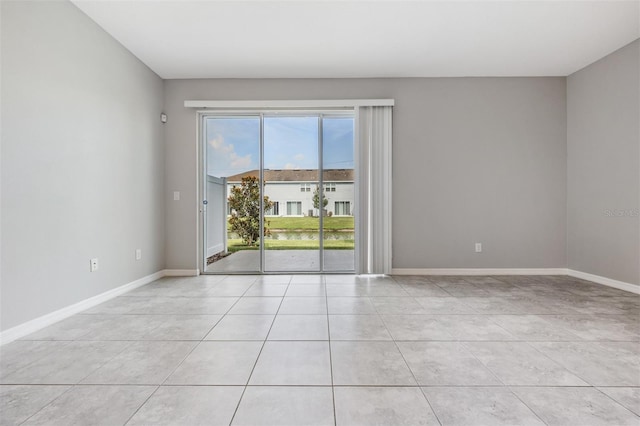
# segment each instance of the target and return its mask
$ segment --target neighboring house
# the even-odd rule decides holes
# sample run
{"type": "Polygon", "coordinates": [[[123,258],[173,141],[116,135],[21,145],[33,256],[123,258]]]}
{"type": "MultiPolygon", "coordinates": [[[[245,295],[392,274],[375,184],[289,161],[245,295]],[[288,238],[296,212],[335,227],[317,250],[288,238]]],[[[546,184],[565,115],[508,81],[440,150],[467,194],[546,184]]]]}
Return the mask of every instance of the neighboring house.
{"type": "MultiPolygon", "coordinates": [[[[318,170],[308,169],[298,170],[287,169],[283,170],[264,170],[263,178],[265,182],[264,193],[274,203],[272,208],[265,214],[271,216],[319,216],[319,211],[313,206],[313,196],[318,186],[319,174],[318,170]]],[[[324,195],[328,202],[325,208],[327,214],[339,216],[353,216],[354,202],[354,169],[331,169],[324,171],[323,181],[324,195]]],[[[258,176],[258,169],[227,177],[227,194],[231,194],[231,187],[240,185],[242,177],[253,176],[258,176]]]]}

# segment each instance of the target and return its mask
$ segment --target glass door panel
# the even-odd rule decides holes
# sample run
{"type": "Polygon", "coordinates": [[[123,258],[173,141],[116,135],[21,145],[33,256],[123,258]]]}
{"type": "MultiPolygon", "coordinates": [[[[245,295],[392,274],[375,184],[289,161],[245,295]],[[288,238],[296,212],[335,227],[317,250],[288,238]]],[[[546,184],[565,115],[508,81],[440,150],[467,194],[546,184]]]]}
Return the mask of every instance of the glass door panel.
{"type": "Polygon", "coordinates": [[[205,118],[204,125],[206,174],[205,179],[205,234],[204,238],[205,272],[228,273],[261,271],[261,261],[259,245],[260,235],[260,116],[231,117],[220,116],[205,118]]]}
{"type": "Polygon", "coordinates": [[[320,272],[320,244],[319,215],[321,211],[317,204],[319,187],[319,120],[318,116],[299,116],[265,115],[263,121],[263,170],[265,205],[264,223],[266,231],[264,239],[264,272],[288,272],[293,271],[320,272]]]}
{"type": "Polygon", "coordinates": [[[203,122],[205,175],[204,192],[204,271],[214,273],[289,272],[353,272],[355,267],[354,211],[355,207],[354,138],[354,116],[340,113],[303,115],[281,111],[242,116],[219,115],[205,117],[203,122]]]}
{"type": "Polygon", "coordinates": [[[355,181],[354,170],[354,119],[350,116],[324,116],[322,122],[322,137],[323,153],[322,157],[323,181],[325,212],[323,218],[323,270],[329,272],[353,272],[355,268],[355,246],[354,205],[355,197],[354,185],[355,181]]]}

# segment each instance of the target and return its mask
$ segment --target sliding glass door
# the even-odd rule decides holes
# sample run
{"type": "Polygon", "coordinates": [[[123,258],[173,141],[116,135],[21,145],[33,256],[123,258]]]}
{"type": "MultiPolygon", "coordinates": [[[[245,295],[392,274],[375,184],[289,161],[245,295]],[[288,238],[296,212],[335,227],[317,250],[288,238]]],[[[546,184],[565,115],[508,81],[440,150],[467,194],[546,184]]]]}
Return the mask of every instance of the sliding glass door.
{"type": "Polygon", "coordinates": [[[355,207],[354,150],[354,119],[351,113],[306,113],[279,111],[242,116],[217,115],[205,116],[203,120],[205,175],[203,208],[205,271],[211,273],[280,272],[353,272],[355,263],[354,212],[355,207]]]}
{"type": "Polygon", "coordinates": [[[319,181],[319,124],[320,120],[318,116],[296,116],[264,115],[264,126],[263,177],[265,184],[265,192],[270,202],[287,207],[277,215],[265,215],[266,233],[264,237],[264,272],[285,272],[289,271],[320,272],[320,235],[318,207],[313,202],[318,195],[319,181]]]}
{"type": "Polygon", "coordinates": [[[327,116],[322,119],[322,169],[325,211],[322,222],[323,234],[323,270],[328,272],[333,271],[351,271],[355,269],[355,235],[354,212],[355,205],[354,140],[353,117],[327,116]]]}
{"type": "Polygon", "coordinates": [[[203,133],[205,140],[204,153],[203,157],[205,174],[203,209],[204,271],[225,273],[244,272],[259,272],[261,268],[259,211],[260,207],[259,188],[260,177],[261,121],[260,116],[213,116],[204,118],[203,133]]]}

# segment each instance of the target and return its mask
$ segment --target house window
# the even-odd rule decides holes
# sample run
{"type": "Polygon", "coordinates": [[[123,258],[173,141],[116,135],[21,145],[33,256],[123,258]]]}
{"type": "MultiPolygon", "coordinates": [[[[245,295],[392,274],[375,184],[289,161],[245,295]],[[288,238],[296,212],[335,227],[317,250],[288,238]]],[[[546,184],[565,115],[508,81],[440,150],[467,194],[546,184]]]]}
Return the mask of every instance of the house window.
{"type": "Polygon", "coordinates": [[[350,203],[349,201],[336,201],[335,204],[335,215],[349,215],[351,214],[350,203]]]}
{"type": "Polygon", "coordinates": [[[291,216],[294,215],[298,215],[298,216],[302,215],[302,203],[299,201],[288,201],[287,204],[287,215],[291,216]]]}
{"type": "Polygon", "coordinates": [[[268,215],[278,216],[279,214],[279,202],[273,202],[272,207],[267,210],[265,214],[268,215]]]}
{"type": "Polygon", "coordinates": [[[311,184],[309,183],[301,183],[300,187],[300,191],[303,192],[310,192],[311,190],[311,184]]]}
{"type": "Polygon", "coordinates": [[[324,191],[327,192],[335,192],[336,190],[336,183],[325,183],[324,187],[324,191]]]}

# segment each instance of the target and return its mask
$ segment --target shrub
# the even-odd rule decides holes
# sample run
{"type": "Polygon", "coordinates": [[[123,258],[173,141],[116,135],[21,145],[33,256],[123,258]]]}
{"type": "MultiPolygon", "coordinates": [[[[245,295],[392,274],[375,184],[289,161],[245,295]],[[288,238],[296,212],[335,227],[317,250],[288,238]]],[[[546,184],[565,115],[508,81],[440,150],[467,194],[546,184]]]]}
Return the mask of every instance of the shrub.
{"type": "MultiPolygon", "coordinates": [[[[254,176],[248,176],[242,178],[240,186],[234,186],[231,190],[231,194],[228,198],[228,202],[232,212],[229,221],[232,231],[237,233],[246,245],[251,246],[255,245],[259,242],[260,236],[260,198],[259,179],[254,176]]],[[[272,207],[273,203],[264,195],[263,208],[265,212],[272,207]]],[[[265,220],[264,224],[263,235],[266,236],[270,234],[268,228],[269,223],[265,220]]]]}

